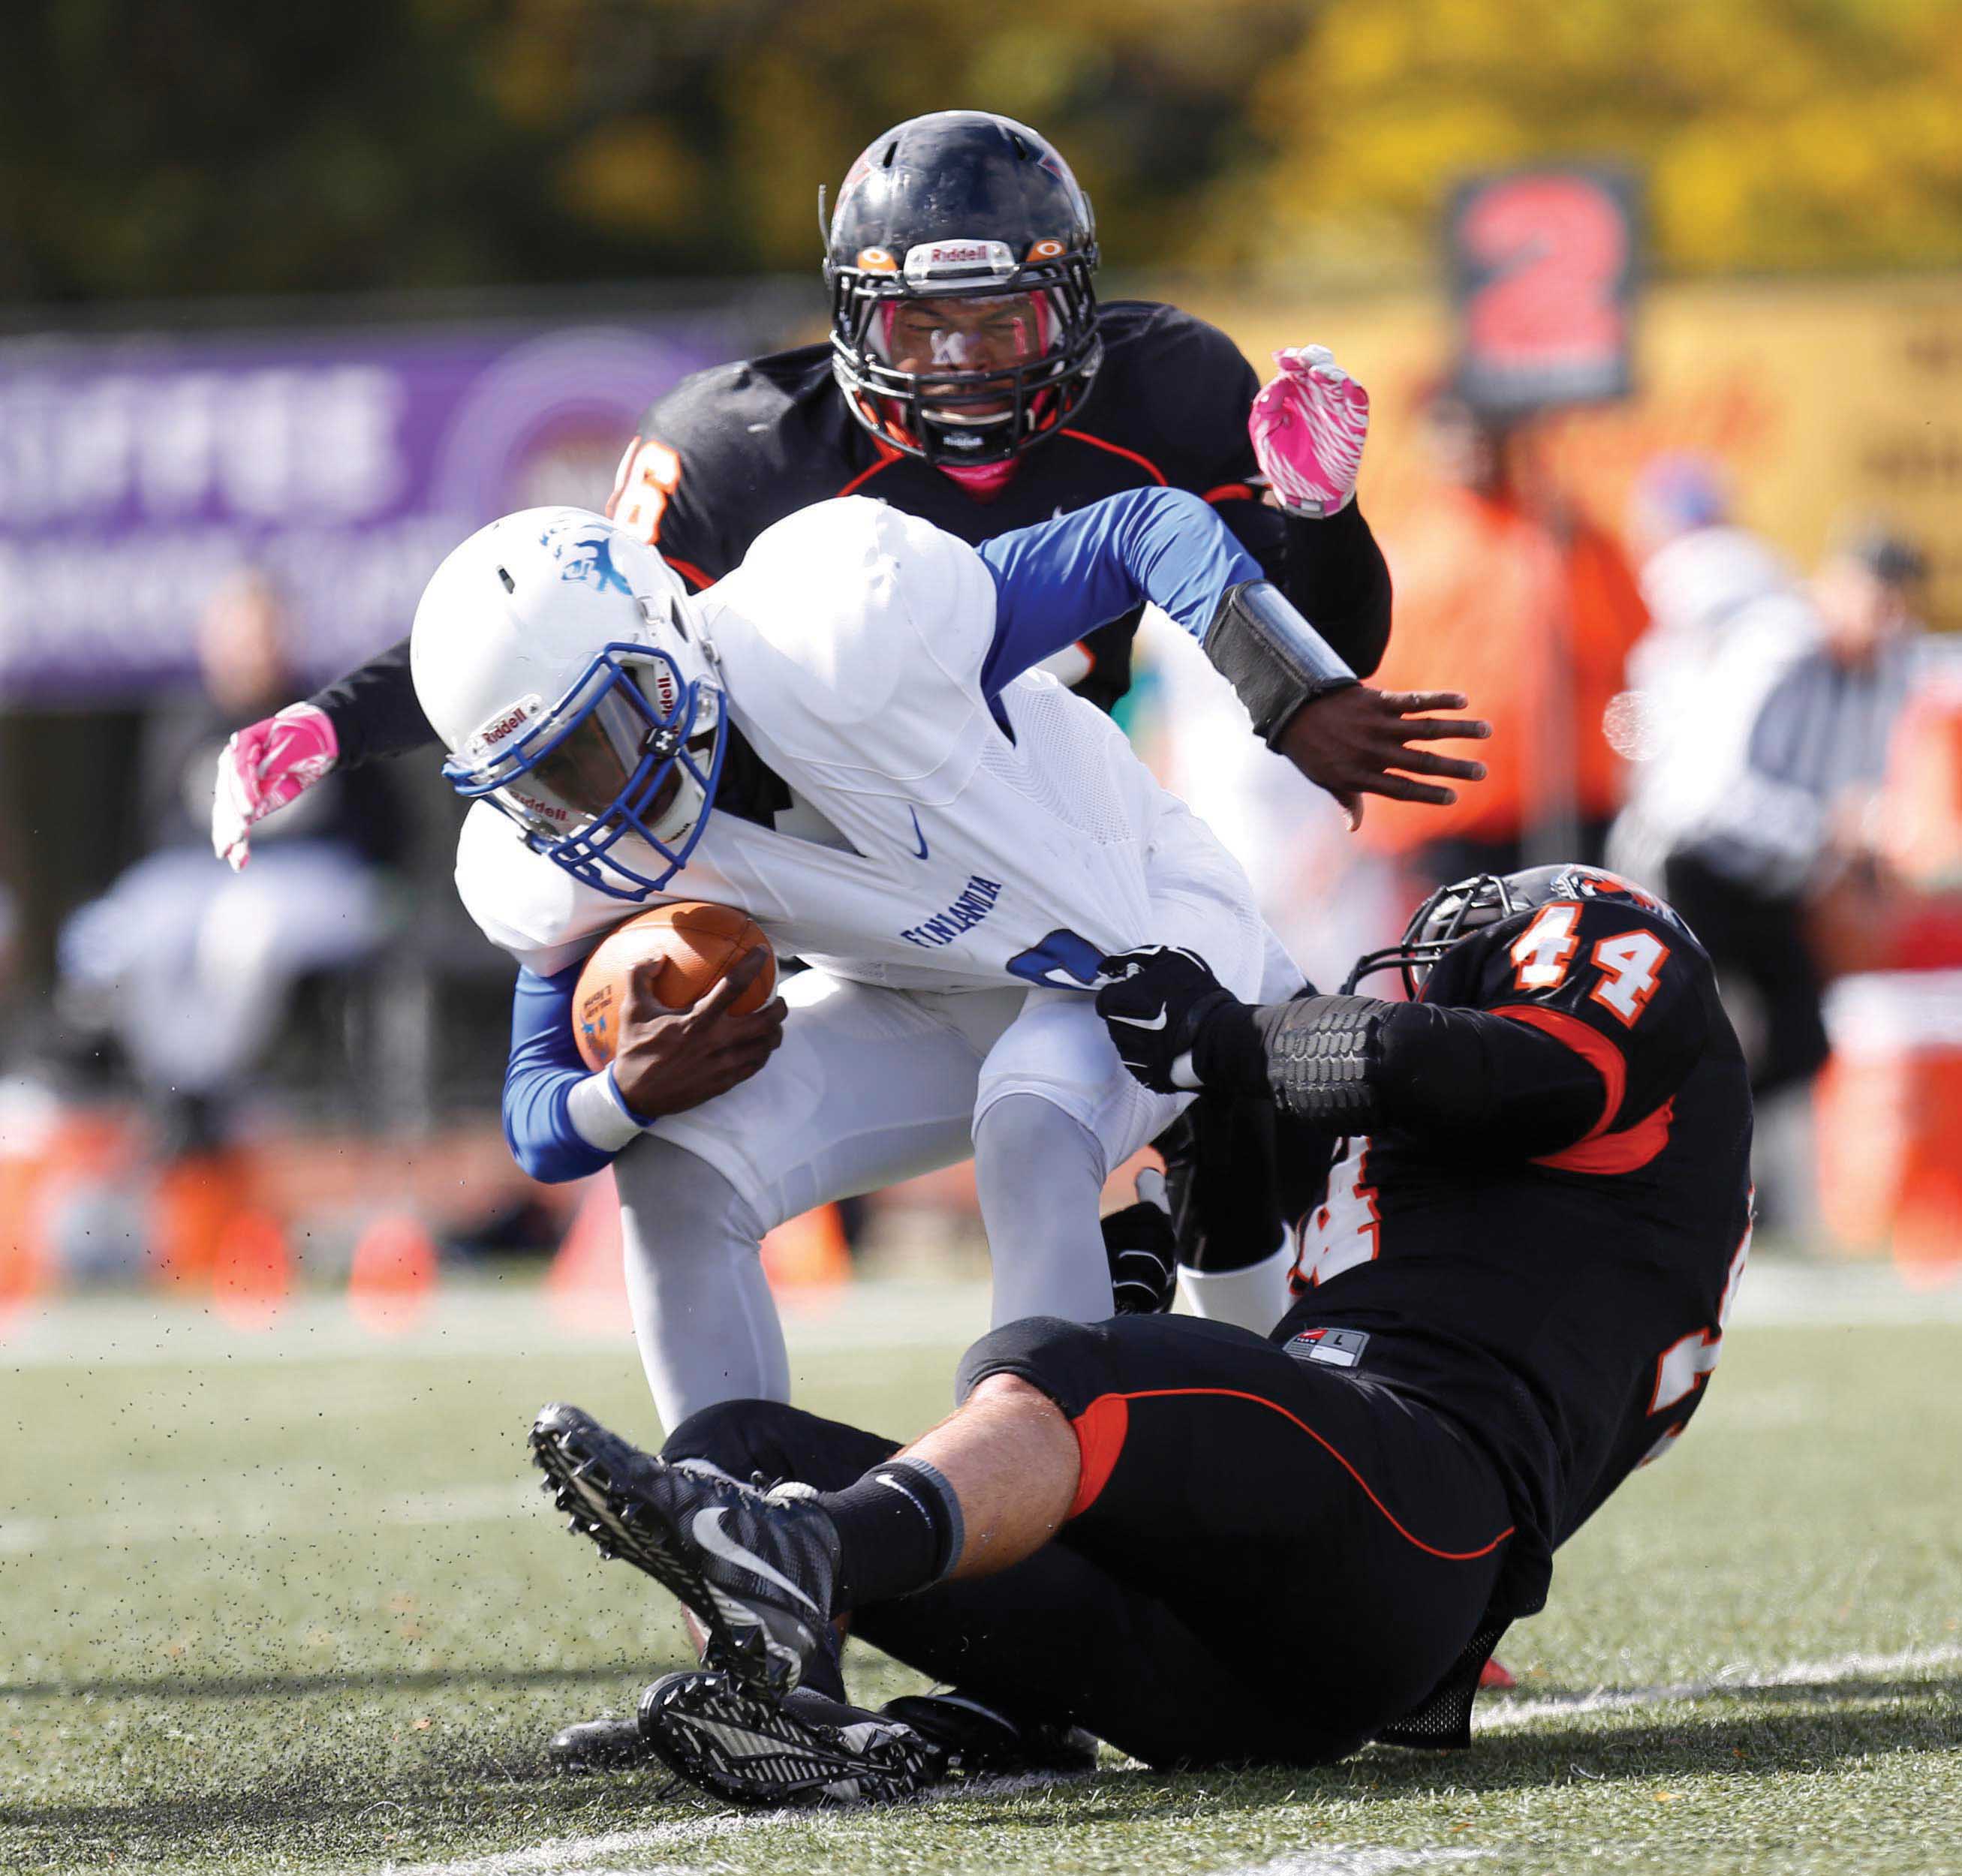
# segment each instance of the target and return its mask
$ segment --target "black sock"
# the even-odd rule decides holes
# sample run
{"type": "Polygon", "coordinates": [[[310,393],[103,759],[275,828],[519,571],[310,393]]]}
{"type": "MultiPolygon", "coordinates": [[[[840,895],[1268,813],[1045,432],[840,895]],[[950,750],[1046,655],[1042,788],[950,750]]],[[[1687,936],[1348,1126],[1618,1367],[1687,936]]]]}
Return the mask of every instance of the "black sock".
{"type": "Polygon", "coordinates": [[[817,1495],[837,1528],[841,1549],[838,1606],[842,1610],[887,1600],[928,1587],[945,1574],[960,1554],[963,1538],[962,1514],[952,1488],[934,1466],[915,1459],[896,1458],[875,1466],[850,1488],[817,1495]]]}

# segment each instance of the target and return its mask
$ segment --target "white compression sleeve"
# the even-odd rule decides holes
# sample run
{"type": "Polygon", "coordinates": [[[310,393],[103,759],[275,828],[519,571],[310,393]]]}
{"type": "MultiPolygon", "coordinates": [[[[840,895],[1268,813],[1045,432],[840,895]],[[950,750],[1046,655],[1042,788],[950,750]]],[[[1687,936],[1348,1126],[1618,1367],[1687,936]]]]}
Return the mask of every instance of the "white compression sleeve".
{"type": "Polygon", "coordinates": [[[1205,1319],[1230,1322],[1262,1335],[1268,1335],[1293,1302],[1287,1279],[1295,1259],[1296,1249],[1291,1233],[1273,1255],[1253,1265],[1229,1271],[1202,1271],[1181,1266],[1178,1275],[1180,1297],[1190,1313],[1205,1319]]]}
{"type": "Polygon", "coordinates": [[[759,1258],[761,1222],[731,1184],[702,1158],[672,1143],[650,1135],[629,1145],[614,1162],[621,1201],[627,1286],[641,1358],[663,1428],[670,1434],[689,1415],[720,1402],[740,1398],[788,1401],[791,1380],[782,1330],[759,1258]]]}
{"type": "Polygon", "coordinates": [[[1102,1321],[1114,1311],[1109,1272],[1098,1218],[1098,1201],[1104,1177],[1104,1150],[1096,1137],[1071,1115],[1036,1094],[1018,1093],[1004,1096],[989,1106],[974,1131],[977,1190],[993,1267],[993,1323],[997,1326],[1031,1316],[1051,1316],[1079,1322],[1102,1321]]]}

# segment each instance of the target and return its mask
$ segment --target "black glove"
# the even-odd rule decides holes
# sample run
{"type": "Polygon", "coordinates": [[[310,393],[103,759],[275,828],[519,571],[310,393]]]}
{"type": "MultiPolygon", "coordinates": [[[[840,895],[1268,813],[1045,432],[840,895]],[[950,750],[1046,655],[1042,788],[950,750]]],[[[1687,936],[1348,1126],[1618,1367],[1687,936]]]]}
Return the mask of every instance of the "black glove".
{"type": "Polygon", "coordinates": [[[1195,1038],[1205,1019],[1238,1000],[1218,981],[1203,959],[1183,947],[1149,946],[1104,958],[1098,968],[1107,980],[1096,993],[1095,1006],[1126,1067],[1145,1086],[1165,1094],[1193,1090],[1202,1084],[1190,1058],[1195,1038]]]}
{"type": "Polygon", "coordinates": [[[1167,1201],[1165,1178],[1153,1168],[1147,1167],[1138,1172],[1136,1185],[1139,1202],[1103,1218],[1101,1222],[1117,1315],[1162,1314],[1170,1309],[1176,1293],[1178,1259],[1174,1232],[1167,1201]]]}

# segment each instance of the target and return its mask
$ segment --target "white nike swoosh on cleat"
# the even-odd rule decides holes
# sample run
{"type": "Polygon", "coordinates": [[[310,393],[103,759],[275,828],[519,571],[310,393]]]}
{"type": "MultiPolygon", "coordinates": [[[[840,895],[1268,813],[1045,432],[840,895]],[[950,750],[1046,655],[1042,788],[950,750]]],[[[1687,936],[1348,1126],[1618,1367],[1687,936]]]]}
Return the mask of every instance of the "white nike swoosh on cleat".
{"type": "Polygon", "coordinates": [[[1107,1021],[1117,1022],[1149,1031],[1162,1030],[1168,1026],[1168,1012],[1162,1008],[1154,1019],[1123,1016],[1113,1013],[1106,1017],[1107,1021]]]}
{"type": "Polygon", "coordinates": [[[721,1529],[720,1522],[727,1508],[718,1507],[697,1512],[690,1527],[692,1539],[710,1554],[746,1570],[790,1593],[821,1618],[816,1603],[802,1588],[765,1561],[734,1540],[721,1529]]]}

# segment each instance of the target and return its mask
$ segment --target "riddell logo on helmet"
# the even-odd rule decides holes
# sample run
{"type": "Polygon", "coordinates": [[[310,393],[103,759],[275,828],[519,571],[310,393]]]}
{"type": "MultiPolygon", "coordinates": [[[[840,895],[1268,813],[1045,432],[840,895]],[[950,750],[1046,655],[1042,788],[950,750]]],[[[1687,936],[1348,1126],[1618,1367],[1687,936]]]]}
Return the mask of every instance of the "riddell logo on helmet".
{"type": "Polygon", "coordinates": [[[1020,266],[1007,244],[999,241],[976,238],[917,244],[906,251],[903,270],[908,281],[918,284],[951,279],[967,285],[979,281],[1006,281],[1013,276],[1020,266]]]}
{"type": "Polygon", "coordinates": [[[566,808],[529,791],[513,790],[512,793],[530,815],[535,818],[562,825],[569,824],[573,817],[566,808]]]}
{"type": "Polygon", "coordinates": [[[513,709],[487,727],[481,735],[481,740],[486,747],[494,747],[526,723],[529,715],[522,706],[513,709]]]}
{"type": "Polygon", "coordinates": [[[495,751],[498,746],[531,725],[543,712],[542,700],[535,693],[516,700],[469,738],[468,747],[471,755],[480,759],[495,751]]]}

